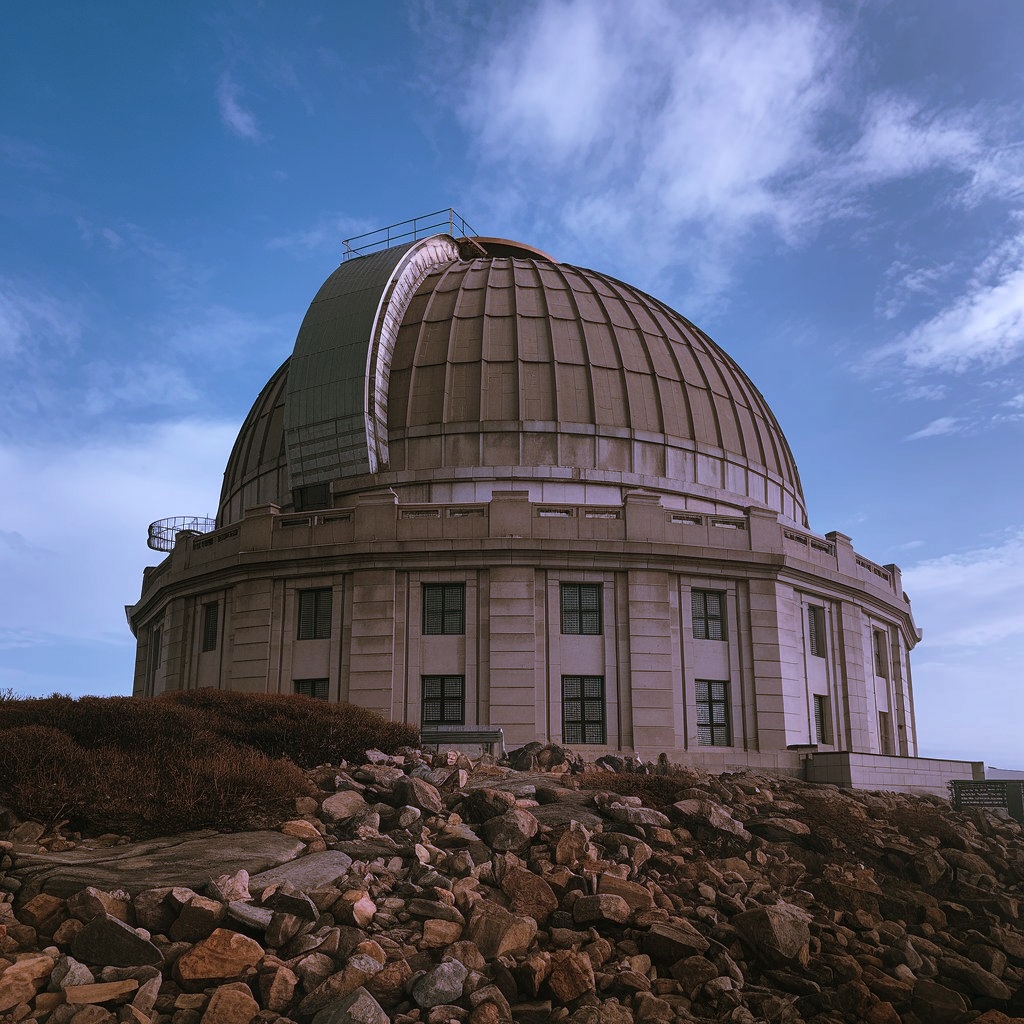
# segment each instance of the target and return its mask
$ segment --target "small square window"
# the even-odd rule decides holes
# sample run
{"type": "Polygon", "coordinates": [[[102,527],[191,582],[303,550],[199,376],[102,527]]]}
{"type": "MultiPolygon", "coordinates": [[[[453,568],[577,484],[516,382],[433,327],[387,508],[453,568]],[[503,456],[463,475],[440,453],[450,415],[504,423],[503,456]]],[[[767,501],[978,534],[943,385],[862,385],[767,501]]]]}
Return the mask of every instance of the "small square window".
{"type": "Polygon", "coordinates": [[[295,694],[326,701],[328,700],[329,682],[328,678],[316,678],[314,679],[300,679],[294,680],[294,690],[295,694]]]}
{"type": "Polygon", "coordinates": [[[692,615],[693,635],[695,639],[726,640],[724,609],[726,596],[723,592],[699,590],[692,590],[692,615]]]}
{"type": "Polygon", "coordinates": [[[602,634],[602,584],[584,583],[562,583],[560,587],[561,619],[561,634],[598,635],[602,634]]]}
{"type": "Polygon", "coordinates": [[[421,724],[426,725],[448,725],[465,724],[465,690],[464,675],[431,675],[421,677],[422,703],[421,724]]]}
{"type": "Polygon", "coordinates": [[[460,635],[465,633],[465,583],[449,583],[423,584],[422,590],[423,608],[423,635],[460,635]]]}
{"type": "Polygon", "coordinates": [[[606,712],[603,676],[562,676],[563,742],[575,744],[606,744],[606,712]]]}
{"type": "Polygon", "coordinates": [[[811,604],[808,608],[808,635],[810,652],[814,657],[826,657],[826,640],[824,607],[811,604]]]}
{"type": "Polygon", "coordinates": [[[302,640],[331,638],[332,592],[330,588],[299,591],[299,615],[297,639],[302,640]]]}
{"type": "Polygon", "coordinates": [[[217,646],[218,630],[218,616],[219,606],[217,602],[203,603],[202,610],[202,621],[201,652],[207,652],[215,650],[217,646]]]}
{"type": "Polygon", "coordinates": [[[730,723],[730,713],[728,697],[729,686],[727,681],[695,680],[698,744],[708,746],[731,746],[730,723]]]}

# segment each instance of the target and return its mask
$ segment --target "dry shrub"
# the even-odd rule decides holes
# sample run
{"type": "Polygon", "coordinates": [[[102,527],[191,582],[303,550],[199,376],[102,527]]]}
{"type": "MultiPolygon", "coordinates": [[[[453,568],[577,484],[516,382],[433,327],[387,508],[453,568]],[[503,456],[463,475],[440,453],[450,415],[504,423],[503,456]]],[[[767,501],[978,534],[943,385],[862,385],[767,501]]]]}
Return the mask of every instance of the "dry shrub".
{"type": "Polygon", "coordinates": [[[378,749],[390,754],[402,746],[418,744],[418,731],[414,726],[389,721],[369,710],[345,703],[336,704],[301,696],[285,695],[249,694],[209,689],[164,693],[152,703],[198,713],[205,725],[231,741],[253,747],[272,757],[286,756],[303,768],[342,761],[364,761],[367,749],[378,749]]]}
{"type": "Polygon", "coordinates": [[[288,760],[273,760],[258,751],[231,744],[212,733],[198,731],[185,742],[163,738],[127,749],[113,745],[85,748],[61,730],[39,726],[26,726],[5,730],[0,735],[5,755],[0,761],[0,798],[20,815],[48,822],[67,818],[73,827],[88,834],[115,832],[140,838],[203,828],[233,830],[273,825],[291,810],[295,798],[307,785],[301,771],[288,760]]]}

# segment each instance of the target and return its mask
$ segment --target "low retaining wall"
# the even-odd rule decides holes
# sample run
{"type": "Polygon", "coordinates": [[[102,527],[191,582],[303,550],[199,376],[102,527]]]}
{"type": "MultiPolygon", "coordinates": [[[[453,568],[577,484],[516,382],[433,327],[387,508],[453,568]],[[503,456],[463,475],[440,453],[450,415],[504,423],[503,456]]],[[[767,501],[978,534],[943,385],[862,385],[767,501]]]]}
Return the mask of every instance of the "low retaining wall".
{"type": "Polygon", "coordinates": [[[985,771],[983,762],[904,757],[845,752],[814,753],[806,761],[806,779],[812,782],[829,783],[848,788],[923,794],[927,793],[949,798],[948,782],[952,780],[984,780],[985,771]]]}

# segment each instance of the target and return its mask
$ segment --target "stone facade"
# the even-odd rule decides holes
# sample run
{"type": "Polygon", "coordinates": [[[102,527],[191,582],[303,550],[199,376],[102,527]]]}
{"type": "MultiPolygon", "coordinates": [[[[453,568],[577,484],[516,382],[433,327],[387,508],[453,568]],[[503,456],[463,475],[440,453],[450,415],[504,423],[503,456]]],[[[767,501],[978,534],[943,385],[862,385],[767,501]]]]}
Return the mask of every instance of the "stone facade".
{"type": "Polygon", "coordinates": [[[660,753],[722,770],[747,765],[791,773],[802,769],[800,746],[907,758],[918,754],[908,653],[919,638],[896,566],[879,566],[855,552],[847,536],[809,530],[797,468],[773,413],[739,367],[692,324],[647,295],[602,275],[557,263],[507,241],[484,257],[481,243],[444,236],[345,262],[324,284],[303,324],[292,356],[271,379],[245,422],[228,463],[216,530],[181,534],[165,561],[145,573],[141,598],[128,612],[138,643],[135,694],[208,686],[259,692],[297,692],[359,704],[406,721],[501,727],[508,746],[538,740],[652,758],[660,753]]]}

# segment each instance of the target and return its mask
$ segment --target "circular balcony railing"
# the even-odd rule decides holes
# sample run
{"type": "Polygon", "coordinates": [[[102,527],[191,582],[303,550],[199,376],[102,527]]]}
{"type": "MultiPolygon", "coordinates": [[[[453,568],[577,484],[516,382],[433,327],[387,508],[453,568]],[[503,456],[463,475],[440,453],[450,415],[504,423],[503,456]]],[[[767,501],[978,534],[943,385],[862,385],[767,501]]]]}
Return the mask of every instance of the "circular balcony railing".
{"type": "Polygon", "coordinates": [[[216,520],[208,517],[172,517],[150,523],[148,530],[148,546],[154,550],[168,552],[172,550],[180,534],[193,535],[200,535],[211,532],[216,526],[216,520]]]}

